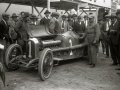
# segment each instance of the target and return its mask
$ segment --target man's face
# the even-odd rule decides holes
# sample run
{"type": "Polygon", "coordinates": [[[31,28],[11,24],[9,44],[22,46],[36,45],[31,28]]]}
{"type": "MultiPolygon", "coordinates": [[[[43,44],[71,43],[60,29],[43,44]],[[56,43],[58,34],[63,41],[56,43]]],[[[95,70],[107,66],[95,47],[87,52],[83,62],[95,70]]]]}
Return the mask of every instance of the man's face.
{"type": "Polygon", "coordinates": [[[120,14],[117,14],[117,19],[120,19],[120,14]]]}
{"type": "Polygon", "coordinates": [[[84,17],[84,20],[88,20],[88,18],[86,17],[84,17]]]}
{"type": "Polygon", "coordinates": [[[73,20],[76,20],[77,17],[75,16],[73,16],[73,20]]]}
{"type": "Polygon", "coordinates": [[[23,20],[26,22],[30,21],[30,17],[25,17],[23,20]]]}
{"type": "Polygon", "coordinates": [[[18,18],[16,17],[12,17],[12,18],[16,23],[18,20],[18,18]]]}
{"type": "Polygon", "coordinates": [[[89,18],[89,22],[92,23],[94,20],[94,18],[89,18]]]}
{"type": "Polygon", "coordinates": [[[57,15],[54,17],[57,19],[60,17],[57,15]]]}
{"type": "Polygon", "coordinates": [[[3,17],[5,21],[8,21],[9,20],[9,16],[5,16],[3,17]]]}
{"type": "Polygon", "coordinates": [[[111,18],[111,22],[114,23],[116,20],[116,18],[111,18]]]}
{"type": "Polygon", "coordinates": [[[64,17],[63,15],[62,20],[65,21],[66,19],[65,15],[64,17]]]}
{"type": "Polygon", "coordinates": [[[46,13],[45,16],[48,17],[49,17],[49,13],[46,13]]]}

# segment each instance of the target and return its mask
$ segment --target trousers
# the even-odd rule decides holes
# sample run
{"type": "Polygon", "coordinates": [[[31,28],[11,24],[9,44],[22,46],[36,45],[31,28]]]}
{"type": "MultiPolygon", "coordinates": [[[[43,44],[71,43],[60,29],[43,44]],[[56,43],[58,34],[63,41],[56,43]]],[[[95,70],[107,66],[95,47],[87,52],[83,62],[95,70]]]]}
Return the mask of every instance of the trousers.
{"type": "Polygon", "coordinates": [[[90,43],[88,45],[88,52],[89,62],[92,63],[96,64],[97,60],[98,47],[98,45],[94,45],[90,43]]]}

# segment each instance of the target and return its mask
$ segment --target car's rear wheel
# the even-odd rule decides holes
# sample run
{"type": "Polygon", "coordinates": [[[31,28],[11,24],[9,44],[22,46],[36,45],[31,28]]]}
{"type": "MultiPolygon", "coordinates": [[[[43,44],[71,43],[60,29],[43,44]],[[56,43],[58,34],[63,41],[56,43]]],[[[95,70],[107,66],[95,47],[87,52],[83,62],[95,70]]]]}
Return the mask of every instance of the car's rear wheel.
{"type": "Polygon", "coordinates": [[[5,65],[8,70],[13,71],[18,69],[19,67],[19,65],[17,65],[17,61],[15,59],[14,62],[10,63],[11,60],[17,56],[22,55],[22,49],[20,45],[16,44],[11,44],[13,45],[10,45],[7,49],[5,53],[5,65]]]}
{"type": "Polygon", "coordinates": [[[44,81],[45,80],[48,78],[49,78],[50,75],[53,67],[53,54],[51,50],[52,49],[47,48],[43,50],[40,56],[38,67],[38,71],[40,79],[44,81]]]}

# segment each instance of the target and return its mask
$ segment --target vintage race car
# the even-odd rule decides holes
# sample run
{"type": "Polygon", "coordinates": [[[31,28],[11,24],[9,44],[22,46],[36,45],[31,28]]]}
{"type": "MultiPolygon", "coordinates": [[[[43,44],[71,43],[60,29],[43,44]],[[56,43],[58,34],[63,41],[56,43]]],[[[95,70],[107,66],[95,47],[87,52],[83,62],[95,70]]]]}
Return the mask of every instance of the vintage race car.
{"type": "Polygon", "coordinates": [[[17,44],[13,44],[8,47],[5,54],[5,62],[7,69],[11,71],[16,70],[21,66],[28,68],[31,67],[38,68],[38,70],[39,76],[41,80],[46,80],[50,76],[52,68],[53,68],[53,61],[57,61],[56,65],[59,61],[63,60],[67,60],[82,57],[84,54],[84,47],[86,46],[86,42],[85,44],[84,39],[79,39],[80,35],[76,34],[72,31],[71,30],[66,32],[66,33],[55,35],[51,34],[46,26],[42,25],[37,25],[39,26],[34,25],[30,25],[30,29],[29,29],[28,33],[30,37],[28,41],[27,42],[27,48],[26,53],[24,56],[23,53],[21,46],[17,44]]]}

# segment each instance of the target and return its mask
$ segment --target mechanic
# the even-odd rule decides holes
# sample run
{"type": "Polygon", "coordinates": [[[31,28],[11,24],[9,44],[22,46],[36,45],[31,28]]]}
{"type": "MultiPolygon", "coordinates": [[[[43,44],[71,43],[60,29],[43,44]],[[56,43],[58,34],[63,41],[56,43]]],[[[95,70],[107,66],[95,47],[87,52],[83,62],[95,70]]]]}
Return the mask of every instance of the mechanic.
{"type": "Polygon", "coordinates": [[[89,65],[91,65],[90,68],[94,68],[97,60],[98,46],[99,39],[100,35],[100,28],[98,24],[96,22],[95,24],[94,17],[95,16],[89,16],[89,21],[88,25],[86,29],[86,40],[88,44],[88,53],[89,61],[89,65]]]}
{"type": "Polygon", "coordinates": [[[16,33],[17,31],[18,37],[18,43],[22,48],[25,55],[26,51],[25,53],[26,50],[26,41],[28,40],[29,36],[28,37],[29,24],[30,18],[29,17],[29,13],[28,12],[24,12],[24,14],[23,18],[20,18],[17,22],[15,28],[16,33]]]}
{"type": "Polygon", "coordinates": [[[52,34],[57,34],[61,31],[58,31],[61,29],[58,29],[59,25],[58,19],[60,15],[58,12],[53,12],[51,15],[52,18],[50,19],[49,28],[49,32],[52,34]]]}
{"type": "Polygon", "coordinates": [[[40,20],[40,24],[43,25],[49,25],[50,19],[49,14],[50,16],[50,13],[47,9],[44,14],[46,16],[40,20]]]}

